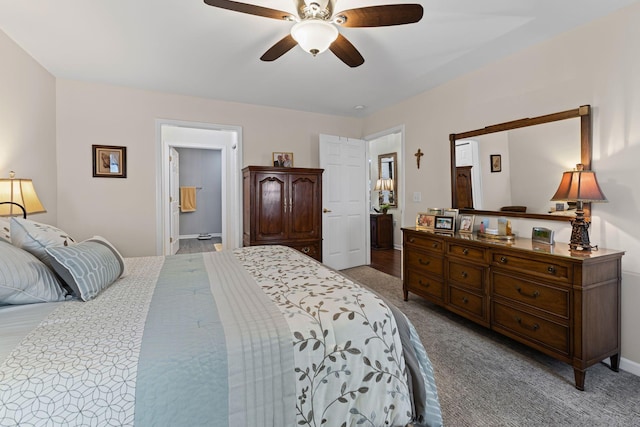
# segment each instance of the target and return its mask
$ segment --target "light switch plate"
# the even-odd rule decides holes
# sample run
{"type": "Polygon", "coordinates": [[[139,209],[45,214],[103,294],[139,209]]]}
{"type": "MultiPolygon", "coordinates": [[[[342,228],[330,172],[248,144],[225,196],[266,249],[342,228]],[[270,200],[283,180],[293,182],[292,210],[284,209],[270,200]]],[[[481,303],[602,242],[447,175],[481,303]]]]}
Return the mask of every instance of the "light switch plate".
{"type": "Polygon", "coordinates": [[[413,195],[413,202],[421,202],[421,192],[414,192],[413,195]]]}

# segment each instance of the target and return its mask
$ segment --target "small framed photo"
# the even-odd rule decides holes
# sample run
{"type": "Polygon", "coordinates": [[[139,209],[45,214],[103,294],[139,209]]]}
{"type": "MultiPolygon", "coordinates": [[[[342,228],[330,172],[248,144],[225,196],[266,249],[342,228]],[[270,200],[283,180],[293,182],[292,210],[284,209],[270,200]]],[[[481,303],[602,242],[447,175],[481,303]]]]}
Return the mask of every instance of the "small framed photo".
{"type": "Polygon", "coordinates": [[[273,159],[273,166],[278,167],[293,167],[293,152],[273,152],[272,157],[273,155],[272,161],[273,159]]]}
{"type": "Polygon", "coordinates": [[[459,232],[462,233],[471,233],[473,232],[474,222],[475,216],[473,215],[465,214],[461,214],[460,217],[460,221],[459,232]]]}
{"type": "Polygon", "coordinates": [[[126,178],[127,174],[126,151],[126,147],[122,146],[114,146],[92,145],[93,165],[93,177],[126,178]]]}
{"type": "Polygon", "coordinates": [[[455,224],[455,218],[450,216],[445,216],[435,215],[434,231],[453,233],[455,224]]]}
{"type": "Polygon", "coordinates": [[[497,172],[501,172],[502,169],[501,164],[501,155],[499,154],[492,154],[494,155],[490,155],[491,171],[492,173],[497,172]]]}
{"type": "Polygon", "coordinates": [[[443,215],[444,213],[444,208],[427,208],[427,213],[431,215],[443,215]]]}
{"type": "Polygon", "coordinates": [[[427,213],[418,213],[416,219],[416,228],[423,230],[434,230],[435,220],[435,216],[427,213]]]}

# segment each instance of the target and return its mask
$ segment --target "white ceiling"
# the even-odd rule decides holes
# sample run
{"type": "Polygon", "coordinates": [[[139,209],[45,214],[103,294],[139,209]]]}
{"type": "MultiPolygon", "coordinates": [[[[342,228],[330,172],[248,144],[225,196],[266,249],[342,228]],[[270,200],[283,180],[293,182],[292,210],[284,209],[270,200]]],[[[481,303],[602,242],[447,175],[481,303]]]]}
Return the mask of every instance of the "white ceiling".
{"type": "MultiPolygon", "coordinates": [[[[350,68],[328,51],[315,58],[296,47],[274,62],[263,62],[258,59],[266,50],[288,33],[292,23],[215,8],[195,0],[0,0],[0,28],[56,77],[106,83],[195,96],[339,115],[362,116],[434,87],[492,61],[581,25],[638,0],[417,0],[425,9],[423,20],[415,24],[381,28],[340,28],[341,33],[350,40],[366,59],[362,67],[350,68]],[[355,110],[355,105],[365,105],[365,109],[355,110]]],[[[337,0],[336,11],[365,6],[400,3],[404,0],[337,0]]],[[[249,3],[295,13],[294,0],[246,0],[249,3]]]]}

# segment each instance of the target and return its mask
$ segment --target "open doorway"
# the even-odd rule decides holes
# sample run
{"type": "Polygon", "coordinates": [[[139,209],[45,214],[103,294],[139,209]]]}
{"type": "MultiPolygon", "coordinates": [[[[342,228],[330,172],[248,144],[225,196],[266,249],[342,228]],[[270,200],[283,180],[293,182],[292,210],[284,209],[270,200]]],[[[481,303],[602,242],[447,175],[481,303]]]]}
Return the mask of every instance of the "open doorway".
{"type": "Polygon", "coordinates": [[[175,212],[175,203],[178,193],[171,191],[172,174],[171,155],[172,150],[188,148],[204,150],[214,150],[220,153],[221,228],[220,237],[223,249],[231,249],[241,246],[241,227],[242,223],[241,192],[242,133],[240,127],[200,123],[165,120],[156,120],[159,152],[157,213],[158,217],[157,244],[157,254],[168,255],[175,251],[175,239],[180,235],[176,229],[175,212]]]}

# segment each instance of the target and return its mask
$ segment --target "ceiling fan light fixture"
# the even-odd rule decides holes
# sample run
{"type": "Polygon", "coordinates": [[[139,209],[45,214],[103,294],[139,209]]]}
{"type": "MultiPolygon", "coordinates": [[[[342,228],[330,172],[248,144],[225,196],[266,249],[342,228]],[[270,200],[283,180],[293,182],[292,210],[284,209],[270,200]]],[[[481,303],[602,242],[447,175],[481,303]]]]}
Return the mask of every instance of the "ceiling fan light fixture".
{"type": "Polygon", "coordinates": [[[323,20],[315,19],[308,19],[300,22],[294,25],[291,30],[291,35],[300,46],[301,48],[314,56],[327,50],[333,42],[337,39],[339,32],[337,28],[330,23],[323,20]]]}

